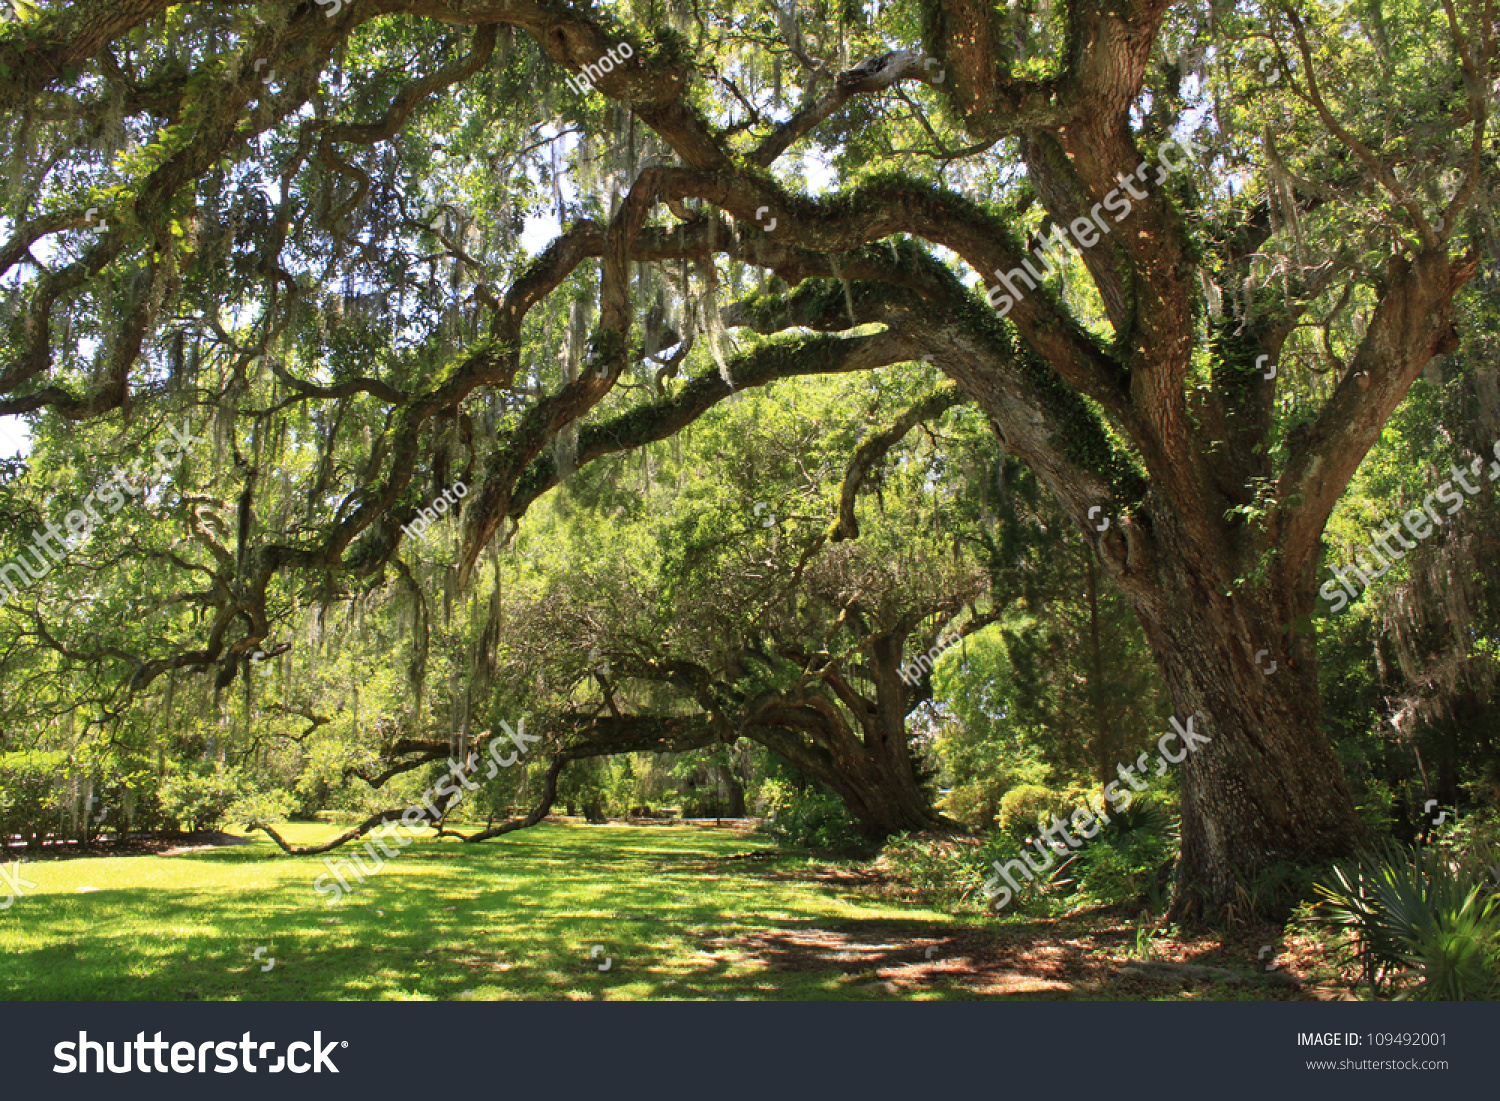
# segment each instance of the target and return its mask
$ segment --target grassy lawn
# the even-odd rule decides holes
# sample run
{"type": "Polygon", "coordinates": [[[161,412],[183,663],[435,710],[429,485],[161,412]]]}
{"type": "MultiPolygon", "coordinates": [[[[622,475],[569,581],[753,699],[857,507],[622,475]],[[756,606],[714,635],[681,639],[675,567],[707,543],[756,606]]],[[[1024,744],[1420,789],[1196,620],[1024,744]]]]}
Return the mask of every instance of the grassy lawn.
{"type": "MultiPolygon", "coordinates": [[[[21,869],[37,885],[0,914],[0,999],[238,999],[801,998],[871,997],[842,967],[798,970],[796,937],[868,924],[906,958],[923,959],[922,944],[890,941],[903,926],[924,932],[959,920],[818,885],[796,874],[808,861],[788,855],[726,860],[765,848],[762,841],[733,831],[692,827],[587,826],[549,823],[495,842],[473,845],[430,837],[418,840],[364,883],[333,907],[313,890],[313,880],[326,872],[321,857],[287,857],[267,841],[169,856],[88,857],[28,862],[21,869]]],[[[334,836],[338,827],[292,824],[285,831],[291,843],[306,844],[334,836]]]]}
{"type": "MultiPolygon", "coordinates": [[[[266,840],[167,855],[43,859],[21,865],[23,877],[37,884],[0,914],[0,999],[98,1000],[672,999],[946,999],[999,998],[1192,1000],[1321,996],[1307,989],[1270,989],[1259,982],[1256,946],[1277,937],[1277,929],[1249,930],[1235,941],[1199,936],[1161,940],[1155,957],[1237,969],[1233,982],[1143,973],[1132,958],[1136,935],[1130,914],[1095,912],[1049,921],[952,914],[883,898],[868,870],[769,851],[762,839],[732,830],[696,826],[589,825],[553,822],[490,843],[471,845],[427,834],[398,855],[334,906],[312,886],[327,870],[321,857],[287,857],[266,840]]],[[[306,845],[335,836],[339,826],[292,823],[284,831],[290,842],[306,845]]]]}

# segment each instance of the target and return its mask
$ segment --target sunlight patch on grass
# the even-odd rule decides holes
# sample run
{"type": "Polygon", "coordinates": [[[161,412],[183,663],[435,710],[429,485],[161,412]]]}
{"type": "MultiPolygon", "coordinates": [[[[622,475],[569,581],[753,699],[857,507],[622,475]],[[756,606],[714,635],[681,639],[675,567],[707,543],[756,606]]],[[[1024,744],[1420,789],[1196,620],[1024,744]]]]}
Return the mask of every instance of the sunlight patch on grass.
{"type": "MultiPolygon", "coordinates": [[[[782,968],[758,950],[708,946],[705,942],[758,939],[812,926],[868,921],[953,921],[946,915],[880,903],[786,876],[802,858],[713,863],[764,847],[757,839],[727,830],[695,827],[592,826],[550,823],[496,842],[471,846],[426,833],[364,882],[334,906],[312,889],[329,861],[349,860],[349,848],[318,856],[288,856],[266,840],[165,856],[87,857],[26,863],[27,876],[39,885],[0,915],[0,996],[9,999],[354,999],[429,1000],[865,997],[839,983],[840,970],[782,968]]],[[[338,836],[336,825],[291,823],[282,831],[292,845],[308,845],[338,836]]]]}

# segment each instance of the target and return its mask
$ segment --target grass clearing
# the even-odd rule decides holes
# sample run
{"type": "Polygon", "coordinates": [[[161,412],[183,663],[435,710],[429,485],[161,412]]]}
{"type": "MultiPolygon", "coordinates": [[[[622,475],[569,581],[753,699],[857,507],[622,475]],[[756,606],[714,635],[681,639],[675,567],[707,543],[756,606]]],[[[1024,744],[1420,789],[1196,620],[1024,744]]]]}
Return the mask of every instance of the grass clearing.
{"type": "MultiPolygon", "coordinates": [[[[0,914],[0,998],[7,1000],[254,1000],[785,999],[1133,999],[1300,998],[1307,991],[1146,977],[1130,972],[1134,933],[1128,917],[1100,912],[1051,921],[954,914],[879,897],[869,870],[766,849],[763,839],[741,831],[694,825],[651,826],[549,822],[498,841],[474,846],[426,833],[359,886],[334,906],[312,886],[330,861],[349,861],[351,847],[323,856],[287,857],[266,840],[167,855],[92,856],[27,862],[21,870],[36,885],[0,914]]],[[[1157,942],[1174,959],[1238,968],[1274,930],[1258,930],[1236,945],[1199,937],[1157,942]]],[[[328,840],[340,831],[334,825],[290,824],[284,834],[296,845],[328,840]]]]}
{"type": "MultiPolygon", "coordinates": [[[[763,848],[761,840],[734,831],[690,826],[648,828],[547,823],[501,841],[473,846],[429,835],[416,841],[361,885],[346,873],[356,891],[333,906],[313,889],[314,878],[327,872],[322,857],[287,857],[267,841],[168,856],[81,857],[25,863],[25,876],[37,884],[0,916],[0,997],[7,999],[314,1000],[733,997],[818,999],[850,996],[849,984],[840,970],[787,970],[734,946],[742,940],[775,944],[779,935],[853,923],[948,925],[957,919],[810,885],[794,874],[806,858],[777,854],[732,861],[763,848]]],[[[336,836],[339,827],[293,823],[285,832],[291,843],[309,844],[336,836]]],[[[328,858],[348,859],[348,846],[328,858]]]]}

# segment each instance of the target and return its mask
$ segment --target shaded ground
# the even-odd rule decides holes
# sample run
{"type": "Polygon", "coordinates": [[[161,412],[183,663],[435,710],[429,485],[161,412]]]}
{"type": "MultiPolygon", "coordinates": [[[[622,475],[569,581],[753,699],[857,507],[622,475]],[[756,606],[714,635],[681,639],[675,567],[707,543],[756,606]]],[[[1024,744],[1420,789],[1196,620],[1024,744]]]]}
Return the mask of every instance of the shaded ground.
{"type": "MultiPolygon", "coordinates": [[[[864,923],[849,928],[811,928],[733,938],[706,938],[706,947],[742,960],[759,960],[778,970],[839,972],[840,979],[882,993],[900,995],[940,987],[980,996],[996,995],[1067,998],[1154,999],[1169,996],[1214,998],[1231,991],[1256,999],[1332,999],[1341,993],[1306,984],[1271,953],[1264,960],[1278,964],[1269,974],[1243,958],[1252,954],[1211,940],[1155,940],[1151,962],[1130,959],[1134,929],[1111,922],[1108,914],[1063,922],[954,932],[950,926],[864,923]]],[[[1240,938],[1247,947],[1256,933],[1240,938]]]]}
{"type": "Polygon", "coordinates": [[[253,838],[216,831],[185,832],[177,831],[162,831],[157,833],[133,835],[122,841],[112,835],[89,843],[73,841],[49,841],[38,849],[29,848],[24,842],[11,842],[8,847],[0,846],[0,860],[46,861],[85,858],[101,858],[149,855],[174,855],[224,846],[254,844],[253,838]]]}
{"type": "MultiPolygon", "coordinates": [[[[869,921],[705,940],[709,949],[790,972],[837,972],[840,981],[870,992],[901,996],[937,989],[979,997],[1142,999],[1244,998],[1258,1000],[1336,1000],[1350,997],[1342,987],[1329,986],[1326,962],[1305,943],[1286,951],[1279,926],[1252,926],[1227,935],[1171,936],[1158,931],[1150,941],[1146,959],[1138,959],[1135,915],[1127,908],[1107,908],[1056,920],[992,922],[983,918],[972,924],[869,921]]],[[[758,878],[804,880],[837,888],[869,891],[890,882],[880,870],[868,867],[838,866],[762,873],[758,878]]],[[[736,859],[775,859],[774,849],[736,859]]]]}

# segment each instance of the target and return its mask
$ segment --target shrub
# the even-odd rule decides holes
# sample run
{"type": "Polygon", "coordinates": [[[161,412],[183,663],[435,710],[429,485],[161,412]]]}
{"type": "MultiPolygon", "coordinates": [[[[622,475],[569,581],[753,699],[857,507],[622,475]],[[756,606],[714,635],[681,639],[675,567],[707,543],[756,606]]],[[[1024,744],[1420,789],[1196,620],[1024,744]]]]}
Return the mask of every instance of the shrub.
{"type": "MultiPolygon", "coordinates": [[[[1109,823],[1102,823],[1093,838],[1082,838],[1076,828],[1068,831],[1081,845],[1058,853],[1056,863],[1030,880],[1020,882],[1021,891],[1007,910],[1019,904],[1023,912],[1060,909],[1069,895],[1073,905],[1085,899],[1109,904],[1133,902],[1146,895],[1153,910],[1164,909],[1167,873],[1177,845],[1175,821],[1168,809],[1155,800],[1136,800],[1123,810],[1109,810],[1109,823]]],[[[992,860],[1004,866],[1016,858],[1024,859],[1024,850],[1013,834],[999,833],[981,849],[986,875],[993,869],[992,860]]],[[[1066,800],[1070,806],[1085,806],[1085,794],[1069,792],[1066,800]]],[[[1025,792],[1027,809],[1045,801],[1025,792]]],[[[1029,818],[1019,818],[1012,824],[1033,827],[1029,818]]],[[[1054,813],[1063,818],[1061,809],[1044,811],[1048,819],[1054,813]]]]}
{"type": "Polygon", "coordinates": [[[598,824],[607,821],[606,812],[612,775],[608,762],[600,758],[586,758],[572,762],[562,773],[557,786],[557,800],[563,804],[570,816],[581,811],[587,822],[598,824]]]}
{"type": "Polygon", "coordinates": [[[1455,858],[1418,847],[1408,852],[1393,843],[1350,864],[1336,865],[1326,881],[1317,885],[1323,919],[1350,929],[1355,939],[1355,956],[1374,995],[1401,972],[1413,971],[1421,983],[1397,996],[1423,1000],[1464,1000],[1494,996],[1500,988],[1500,878],[1487,862],[1493,852],[1455,858]]]}
{"type": "Polygon", "coordinates": [[[62,809],[61,794],[57,781],[69,768],[69,755],[64,751],[23,751],[0,754],[0,835],[7,840],[16,833],[27,839],[32,847],[38,847],[47,833],[57,826],[62,809]]]}
{"type": "Polygon", "coordinates": [[[837,797],[813,791],[799,791],[780,788],[772,798],[772,819],[762,827],[763,831],[783,844],[842,854],[855,854],[870,847],[861,834],[858,823],[837,797]]]}
{"type": "Polygon", "coordinates": [[[1176,828],[1172,815],[1154,799],[1136,799],[1126,808],[1107,811],[1110,822],[1101,825],[1098,835],[1084,843],[1066,869],[1076,890],[1098,901],[1111,904],[1134,902],[1143,895],[1149,896],[1154,910],[1161,908],[1163,871],[1175,853],[1177,845],[1176,828]]]}
{"type": "Polygon", "coordinates": [[[1107,839],[1088,846],[1079,853],[1076,862],[1069,869],[1076,878],[1077,890],[1100,902],[1108,904],[1132,903],[1144,895],[1151,896],[1154,908],[1159,908],[1161,888],[1160,879],[1164,867],[1172,857],[1173,849],[1168,838],[1137,838],[1124,844],[1107,839]]]}
{"type": "Polygon", "coordinates": [[[958,785],[941,801],[939,808],[942,812],[971,829],[988,829],[995,823],[1005,791],[1004,782],[984,782],[976,781],[958,785]]]}
{"type": "Polygon", "coordinates": [[[1039,825],[1048,821],[1053,814],[1064,816],[1072,811],[1067,795],[1036,784],[1023,784],[1006,792],[1001,800],[998,821],[1001,830],[1018,841],[1035,834],[1039,825]]]}
{"type": "MultiPolygon", "coordinates": [[[[1055,880],[1065,872],[1067,857],[1060,863],[1055,863],[1049,870],[1036,874],[1028,881],[1023,874],[1014,878],[1020,889],[1004,908],[1005,912],[1033,915],[1052,915],[1062,910],[1061,899],[1067,890],[1060,890],[1055,880]]],[[[996,833],[982,842],[977,853],[977,869],[984,881],[995,879],[997,862],[1002,867],[1017,859],[1026,862],[1016,838],[1004,833],[996,833]]],[[[987,908],[993,908],[992,897],[981,893],[979,897],[987,908]]],[[[1007,890],[1003,880],[996,880],[996,887],[1007,890]]]]}
{"type": "Polygon", "coordinates": [[[168,762],[166,773],[157,789],[162,815],[180,828],[185,825],[191,831],[205,831],[217,828],[229,810],[246,792],[247,785],[239,771],[218,763],[211,766],[203,762],[188,763],[168,762]]]}

